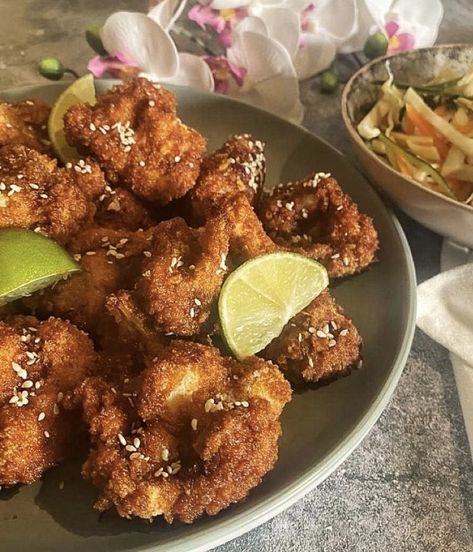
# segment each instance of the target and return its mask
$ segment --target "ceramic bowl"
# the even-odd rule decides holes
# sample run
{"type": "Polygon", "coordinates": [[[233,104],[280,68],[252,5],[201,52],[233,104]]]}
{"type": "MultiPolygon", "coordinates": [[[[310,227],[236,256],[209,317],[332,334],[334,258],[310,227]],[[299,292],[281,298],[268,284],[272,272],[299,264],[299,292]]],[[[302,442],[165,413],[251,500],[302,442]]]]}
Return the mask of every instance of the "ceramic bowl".
{"type": "Polygon", "coordinates": [[[396,171],[382,158],[370,150],[356,130],[356,126],[378,98],[379,88],[373,81],[388,79],[386,64],[387,59],[395,79],[414,84],[424,84],[436,76],[446,65],[460,75],[473,67],[473,45],[442,45],[379,58],[361,68],[348,82],[342,94],[342,116],[357,155],[367,174],[375,186],[402,210],[415,220],[435,232],[467,247],[473,247],[473,207],[463,204],[424,187],[420,184],[396,171]]]}

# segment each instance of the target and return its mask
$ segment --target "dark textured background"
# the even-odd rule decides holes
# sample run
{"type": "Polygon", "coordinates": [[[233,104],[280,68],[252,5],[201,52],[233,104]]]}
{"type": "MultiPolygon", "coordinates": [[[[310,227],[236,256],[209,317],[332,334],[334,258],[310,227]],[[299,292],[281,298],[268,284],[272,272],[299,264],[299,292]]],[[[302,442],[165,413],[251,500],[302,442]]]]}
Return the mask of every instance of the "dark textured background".
{"type": "MultiPolygon", "coordinates": [[[[365,441],[335,473],[298,503],[266,524],[219,548],[217,552],[256,551],[266,552],[287,551],[414,551],[469,552],[473,550],[473,469],[452,371],[446,352],[418,330],[406,369],[391,403],[365,441]]],[[[86,24],[103,21],[108,14],[119,9],[144,9],[147,2],[134,0],[0,0],[0,88],[40,81],[35,69],[35,61],[45,55],[58,55],[70,67],[82,72],[91,53],[82,37],[86,24]]],[[[302,96],[307,109],[304,125],[352,157],[341,121],[338,96],[320,96],[311,82],[302,85],[302,96]]],[[[402,215],[401,220],[412,248],[419,282],[438,272],[441,239],[402,215]]],[[[439,42],[471,42],[473,37],[473,0],[444,0],[445,18],[441,27],[439,42]]],[[[349,60],[342,63],[347,73],[355,66],[349,60]]],[[[185,37],[179,37],[181,46],[190,44],[185,37]]]]}

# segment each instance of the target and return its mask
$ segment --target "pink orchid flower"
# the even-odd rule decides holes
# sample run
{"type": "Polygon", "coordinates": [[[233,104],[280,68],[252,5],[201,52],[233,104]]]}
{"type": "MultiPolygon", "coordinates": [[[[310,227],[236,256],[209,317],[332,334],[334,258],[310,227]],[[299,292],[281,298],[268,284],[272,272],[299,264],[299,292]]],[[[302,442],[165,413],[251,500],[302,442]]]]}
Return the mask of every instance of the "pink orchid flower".
{"type": "Polygon", "coordinates": [[[400,26],[396,21],[392,20],[386,23],[385,27],[385,31],[387,35],[388,39],[388,48],[387,53],[392,54],[407,51],[413,49],[416,41],[415,36],[410,33],[398,33],[400,26]]]}
{"type": "Polygon", "coordinates": [[[232,79],[237,85],[241,87],[243,83],[243,80],[247,72],[245,68],[231,62],[224,56],[207,56],[203,58],[209,66],[212,72],[215,84],[215,91],[219,93],[225,94],[228,92],[230,79],[232,79]]]}
{"type": "Polygon", "coordinates": [[[237,24],[249,14],[245,8],[215,10],[208,5],[195,4],[188,13],[188,18],[196,23],[203,29],[207,27],[214,29],[217,34],[222,45],[226,48],[230,47],[232,31],[237,24]]]}
{"type": "Polygon", "coordinates": [[[139,70],[138,66],[132,61],[126,58],[122,53],[118,52],[115,56],[102,57],[98,55],[90,59],[87,66],[88,70],[97,78],[101,78],[106,75],[110,75],[117,78],[121,78],[132,75],[137,74],[139,70]]]}

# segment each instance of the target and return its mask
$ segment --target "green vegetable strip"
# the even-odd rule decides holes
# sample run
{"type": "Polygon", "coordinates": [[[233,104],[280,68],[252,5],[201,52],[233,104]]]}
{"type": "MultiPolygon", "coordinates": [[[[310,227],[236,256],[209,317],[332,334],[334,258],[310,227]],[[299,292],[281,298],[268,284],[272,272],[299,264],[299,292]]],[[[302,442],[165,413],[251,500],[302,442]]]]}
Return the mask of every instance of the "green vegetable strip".
{"type": "Polygon", "coordinates": [[[386,148],[391,148],[405,159],[416,168],[422,171],[429,176],[439,185],[446,195],[453,199],[457,200],[456,196],[442,175],[428,163],[409,152],[387,137],[385,134],[381,133],[378,137],[379,140],[385,144],[386,148]]]}

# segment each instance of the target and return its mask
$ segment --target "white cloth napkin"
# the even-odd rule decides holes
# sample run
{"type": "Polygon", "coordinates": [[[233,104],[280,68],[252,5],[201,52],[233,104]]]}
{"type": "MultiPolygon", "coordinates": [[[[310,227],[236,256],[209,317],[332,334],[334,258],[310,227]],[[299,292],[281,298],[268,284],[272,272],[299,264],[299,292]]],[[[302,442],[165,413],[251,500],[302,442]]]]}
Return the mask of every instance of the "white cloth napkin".
{"type": "Polygon", "coordinates": [[[458,390],[471,452],[473,457],[473,252],[450,242],[444,241],[441,260],[441,268],[443,272],[418,286],[418,303],[417,324],[426,334],[449,350],[458,390]]]}

